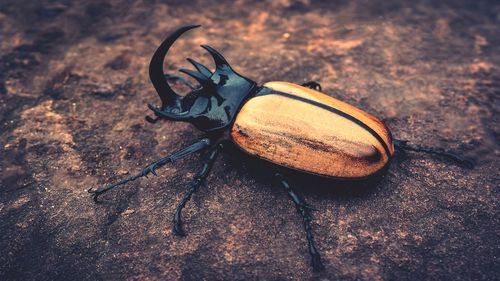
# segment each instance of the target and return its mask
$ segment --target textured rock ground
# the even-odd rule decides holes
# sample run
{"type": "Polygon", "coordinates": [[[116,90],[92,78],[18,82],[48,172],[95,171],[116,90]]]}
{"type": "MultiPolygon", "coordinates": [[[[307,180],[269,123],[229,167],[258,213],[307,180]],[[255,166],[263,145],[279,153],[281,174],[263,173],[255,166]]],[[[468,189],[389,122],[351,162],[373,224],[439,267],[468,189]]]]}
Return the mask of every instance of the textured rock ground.
{"type": "Polygon", "coordinates": [[[497,279],[500,253],[499,168],[500,6],[492,1],[335,1],[223,1],[187,3],[183,1],[36,1],[0,0],[0,115],[1,119],[0,280],[123,279],[241,280],[378,279],[497,279]],[[477,161],[475,170],[464,169],[442,159],[408,153],[398,155],[383,181],[371,187],[344,187],[318,192],[312,182],[301,189],[306,199],[320,211],[314,213],[314,230],[327,270],[319,275],[311,271],[301,222],[286,194],[272,183],[258,178],[235,157],[225,154],[217,162],[207,188],[202,188],[184,210],[186,239],[171,235],[171,214],[199,165],[194,156],[159,171],[161,176],[137,181],[103,197],[105,203],[94,205],[84,189],[105,184],[140,170],[145,164],[187,143],[201,134],[188,124],[163,122],[154,125],[144,122],[148,102],[159,102],[147,75],[147,66],[156,46],[172,29],[187,23],[202,23],[204,28],[193,32],[175,44],[166,67],[170,71],[189,66],[184,57],[198,58],[207,65],[212,62],[198,45],[208,43],[221,50],[238,71],[259,82],[278,80],[300,82],[317,79],[329,95],[345,100],[383,118],[395,136],[418,143],[450,148],[477,161]]]}

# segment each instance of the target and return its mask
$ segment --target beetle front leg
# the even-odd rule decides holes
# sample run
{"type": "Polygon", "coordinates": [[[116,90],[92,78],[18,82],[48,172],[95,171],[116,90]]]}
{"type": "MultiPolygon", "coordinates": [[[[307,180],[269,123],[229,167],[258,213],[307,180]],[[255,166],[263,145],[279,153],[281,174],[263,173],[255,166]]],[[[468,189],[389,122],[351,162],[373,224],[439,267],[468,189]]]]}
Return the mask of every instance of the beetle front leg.
{"type": "Polygon", "coordinates": [[[209,155],[205,161],[201,170],[196,175],[188,191],[186,192],[181,201],[176,208],[173,220],[173,233],[179,236],[184,236],[185,234],[182,227],[181,213],[187,202],[191,199],[192,195],[196,192],[201,185],[205,183],[211,169],[216,159],[220,152],[223,148],[223,144],[219,143],[212,149],[209,155]]]}
{"type": "Polygon", "coordinates": [[[92,194],[94,200],[97,204],[98,200],[98,196],[110,190],[142,177],[144,177],[150,174],[157,175],[155,170],[161,167],[168,163],[172,163],[179,159],[194,153],[200,151],[209,146],[213,142],[208,138],[203,138],[192,144],[168,156],[158,160],[150,164],[146,167],[139,173],[135,175],[126,178],[118,182],[113,184],[106,187],[101,187],[95,190],[90,187],[87,191],[92,194]]]}
{"type": "Polygon", "coordinates": [[[317,250],[315,241],[313,236],[311,223],[312,219],[310,212],[313,208],[306,203],[290,186],[286,180],[281,174],[277,173],[275,176],[288,194],[294,203],[296,207],[298,212],[302,217],[308,243],[308,248],[311,258],[311,265],[315,271],[320,271],[324,270],[324,266],[321,260],[321,256],[317,250]]]}

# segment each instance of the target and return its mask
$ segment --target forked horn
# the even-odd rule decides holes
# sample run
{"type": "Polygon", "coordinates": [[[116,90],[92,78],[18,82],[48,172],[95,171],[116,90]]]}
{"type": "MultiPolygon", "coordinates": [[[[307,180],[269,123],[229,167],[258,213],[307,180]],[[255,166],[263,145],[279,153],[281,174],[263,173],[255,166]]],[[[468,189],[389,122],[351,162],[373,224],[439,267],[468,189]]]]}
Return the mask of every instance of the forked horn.
{"type": "Polygon", "coordinates": [[[211,47],[207,45],[201,45],[201,47],[208,51],[213,58],[216,65],[216,69],[220,69],[226,66],[230,68],[229,64],[223,56],[217,51],[211,47]]]}
{"type": "Polygon", "coordinates": [[[207,67],[200,63],[190,58],[187,58],[188,61],[202,74],[208,78],[209,77],[213,74],[207,67]]]}
{"type": "Polygon", "coordinates": [[[192,77],[197,80],[200,85],[201,85],[203,89],[208,89],[212,86],[212,82],[210,79],[210,78],[199,72],[194,71],[186,69],[180,69],[179,71],[188,75],[192,77]]]}
{"type": "Polygon", "coordinates": [[[187,31],[200,26],[201,25],[190,25],[179,28],[163,41],[153,55],[149,67],[149,73],[150,79],[160,98],[162,102],[162,110],[169,105],[174,105],[179,98],[179,94],[178,96],[169,85],[164,77],[163,69],[163,65],[164,59],[169,49],[173,44],[177,38],[187,31]]]}

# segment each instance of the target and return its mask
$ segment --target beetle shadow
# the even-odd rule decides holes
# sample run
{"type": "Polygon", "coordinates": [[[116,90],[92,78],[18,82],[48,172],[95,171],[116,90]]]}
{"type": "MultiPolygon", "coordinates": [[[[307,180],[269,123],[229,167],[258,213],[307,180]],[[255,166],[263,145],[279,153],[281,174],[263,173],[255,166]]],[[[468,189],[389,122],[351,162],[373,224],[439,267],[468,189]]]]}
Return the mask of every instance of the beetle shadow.
{"type": "Polygon", "coordinates": [[[302,195],[313,195],[324,198],[335,198],[339,199],[360,198],[366,197],[374,193],[383,181],[388,169],[389,164],[376,174],[368,178],[357,180],[350,180],[334,179],[315,175],[289,169],[249,155],[232,145],[227,148],[226,153],[229,157],[227,158],[232,166],[247,173],[258,182],[267,185],[271,184],[276,186],[280,185],[274,176],[277,173],[284,175],[293,188],[302,195]]]}

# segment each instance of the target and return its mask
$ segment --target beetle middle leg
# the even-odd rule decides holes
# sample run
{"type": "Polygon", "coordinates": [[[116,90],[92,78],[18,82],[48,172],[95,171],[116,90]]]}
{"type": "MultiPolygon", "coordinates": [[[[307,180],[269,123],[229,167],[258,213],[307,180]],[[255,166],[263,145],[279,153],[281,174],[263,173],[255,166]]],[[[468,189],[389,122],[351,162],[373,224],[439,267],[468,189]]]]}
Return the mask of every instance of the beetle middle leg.
{"type": "Polygon", "coordinates": [[[197,173],[188,191],[186,192],[181,201],[176,208],[173,220],[173,233],[179,236],[184,236],[185,234],[182,227],[181,213],[187,202],[191,199],[192,195],[196,192],[201,185],[205,184],[206,180],[213,165],[216,159],[220,152],[223,148],[223,143],[219,143],[211,150],[203,165],[202,169],[197,173]]]}
{"type": "Polygon", "coordinates": [[[110,190],[142,177],[144,177],[150,174],[156,175],[156,169],[161,167],[168,163],[172,163],[179,159],[202,150],[211,145],[212,140],[208,138],[203,138],[192,144],[184,148],[179,150],[168,156],[160,159],[150,164],[146,167],[139,173],[135,175],[126,178],[118,182],[111,185],[105,187],[101,187],[95,190],[91,188],[86,190],[93,195],[93,199],[97,204],[98,200],[98,196],[110,190]]]}
{"type": "Polygon", "coordinates": [[[310,81],[306,82],[299,85],[310,88],[321,92],[322,91],[322,87],[321,86],[318,82],[314,81],[310,81]]]}
{"type": "Polygon", "coordinates": [[[288,194],[294,203],[296,207],[298,212],[302,217],[307,240],[309,253],[311,257],[311,265],[315,271],[321,271],[325,268],[321,260],[321,257],[316,247],[316,244],[313,236],[311,223],[312,219],[310,212],[313,208],[306,203],[290,186],[286,180],[281,174],[277,173],[275,176],[288,194]]]}

